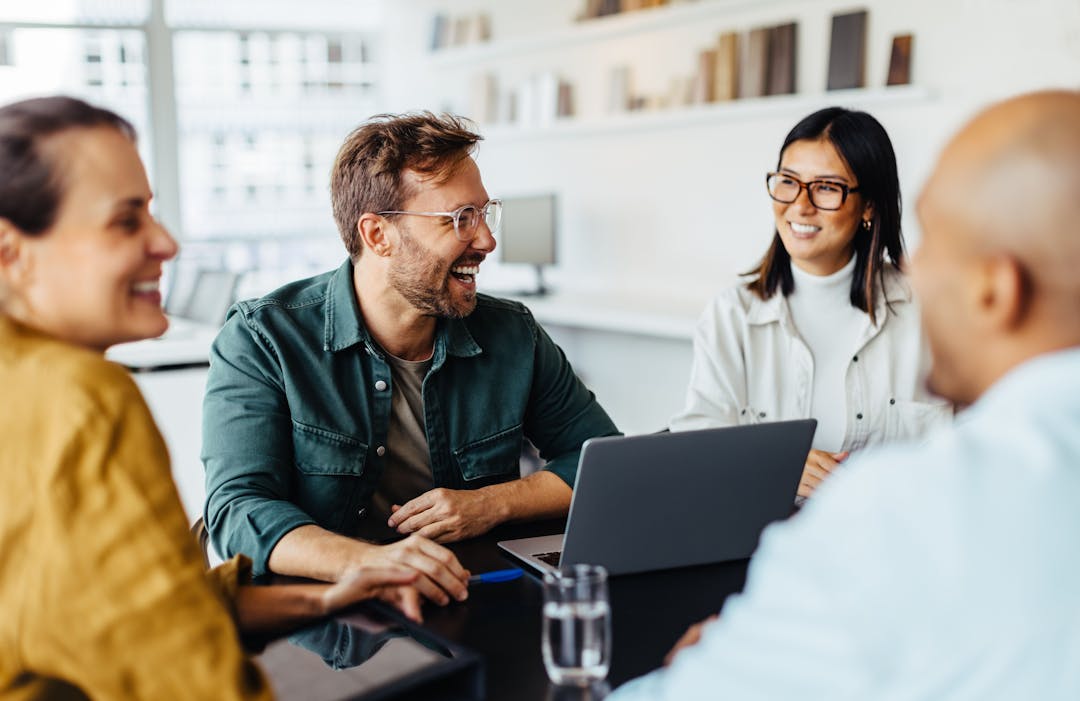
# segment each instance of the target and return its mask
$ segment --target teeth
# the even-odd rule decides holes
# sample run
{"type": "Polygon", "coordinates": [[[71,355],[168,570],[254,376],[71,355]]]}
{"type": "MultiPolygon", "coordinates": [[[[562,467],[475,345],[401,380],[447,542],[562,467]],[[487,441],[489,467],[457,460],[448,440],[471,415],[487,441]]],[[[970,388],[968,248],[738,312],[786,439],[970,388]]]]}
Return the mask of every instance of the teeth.
{"type": "Polygon", "coordinates": [[[820,230],[820,227],[810,225],[806,225],[793,222],[788,222],[795,233],[806,234],[814,233],[820,230]]]}
{"type": "Polygon", "coordinates": [[[473,265],[475,266],[460,266],[452,268],[451,272],[463,275],[467,275],[474,276],[478,274],[479,270],[479,266],[473,265]]]}
{"type": "Polygon", "coordinates": [[[151,281],[146,281],[134,283],[132,288],[135,293],[139,293],[158,292],[160,280],[153,280],[151,281]]]}

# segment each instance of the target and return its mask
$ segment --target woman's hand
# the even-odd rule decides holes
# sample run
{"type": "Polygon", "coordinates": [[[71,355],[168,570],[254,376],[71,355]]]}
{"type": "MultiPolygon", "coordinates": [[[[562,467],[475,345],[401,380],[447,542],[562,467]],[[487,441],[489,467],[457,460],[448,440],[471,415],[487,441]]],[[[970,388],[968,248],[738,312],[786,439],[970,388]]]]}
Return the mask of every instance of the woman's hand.
{"type": "Polygon", "coordinates": [[[797,492],[800,497],[809,497],[825,478],[849,456],[849,452],[832,453],[819,450],[811,450],[805,463],[804,469],[797,492]]]}
{"type": "Polygon", "coordinates": [[[409,618],[417,622],[421,622],[420,603],[420,594],[413,585],[419,576],[417,571],[402,567],[382,567],[376,568],[354,570],[322,592],[323,613],[327,614],[362,600],[376,598],[391,604],[409,618]]]}

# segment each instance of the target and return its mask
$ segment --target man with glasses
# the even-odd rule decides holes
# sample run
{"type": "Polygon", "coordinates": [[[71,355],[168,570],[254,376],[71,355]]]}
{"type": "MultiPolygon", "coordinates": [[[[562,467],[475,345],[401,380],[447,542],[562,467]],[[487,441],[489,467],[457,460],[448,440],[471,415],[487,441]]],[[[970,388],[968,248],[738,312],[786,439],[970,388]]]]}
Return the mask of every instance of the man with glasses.
{"type": "Polygon", "coordinates": [[[480,137],[455,117],[424,114],[378,117],[353,132],[340,150],[331,177],[333,213],[350,258],[336,271],[287,285],[265,297],[236,305],[213,347],[204,412],[204,458],[207,474],[206,524],[221,554],[245,553],[253,559],[256,574],[270,572],[336,581],[354,569],[393,563],[417,569],[420,593],[440,604],[465,598],[468,575],[448,549],[437,544],[476,536],[505,521],[562,516],[568,511],[581,444],[589,438],[618,432],[608,416],[574,374],[565,357],[522,304],[477,294],[476,277],[485,257],[494,250],[503,207],[485,191],[472,151],[480,137]],[[520,457],[524,439],[531,440],[547,463],[541,471],[520,478],[520,457]],[[407,536],[386,546],[374,543],[407,536]]]}

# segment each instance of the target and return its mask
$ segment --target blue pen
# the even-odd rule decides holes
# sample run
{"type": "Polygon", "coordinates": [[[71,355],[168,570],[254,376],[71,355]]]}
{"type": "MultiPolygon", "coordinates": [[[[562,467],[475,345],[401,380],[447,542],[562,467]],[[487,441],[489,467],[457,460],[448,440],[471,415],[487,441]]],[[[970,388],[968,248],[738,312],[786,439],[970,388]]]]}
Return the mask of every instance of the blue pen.
{"type": "Polygon", "coordinates": [[[494,583],[511,581],[521,577],[523,574],[523,570],[519,568],[506,569],[478,574],[470,576],[469,580],[469,584],[480,583],[494,583]]]}

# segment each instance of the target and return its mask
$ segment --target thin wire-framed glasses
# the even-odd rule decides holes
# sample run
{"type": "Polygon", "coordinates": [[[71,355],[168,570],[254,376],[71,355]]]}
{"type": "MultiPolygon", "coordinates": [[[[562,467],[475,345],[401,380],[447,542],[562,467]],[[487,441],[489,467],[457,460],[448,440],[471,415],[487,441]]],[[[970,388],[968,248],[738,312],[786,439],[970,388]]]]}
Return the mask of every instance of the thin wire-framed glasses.
{"type": "Polygon", "coordinates": [[[770,197],[776,201],[787,204],[795,202],[804,188],[807,190],[809,201],[817,209],[832,211],[838,210],[842,207],[850,193],[859,192],[859,187],[851,187],[835,181],[825,180],[816,180],[804,182],[788,174],[773,172],[767,174],[766,184],[770,197]]]}
{"type": "Polygon", "coordinates": [[[464,205],[451,212],[435,212],[401,211],[394,210],[377,212],[379,216],[396,215],[409,215],[429,217],[444,217],[447,224],[452,222],[456,238],[462,242],[470,242],[475,239],[479,225],[482,220],[493,235],[499,232],[501,227],[502,211],[502,201],[498,199],[491,199],[483,207],[479,208],[474,205],[464,205]]]}

